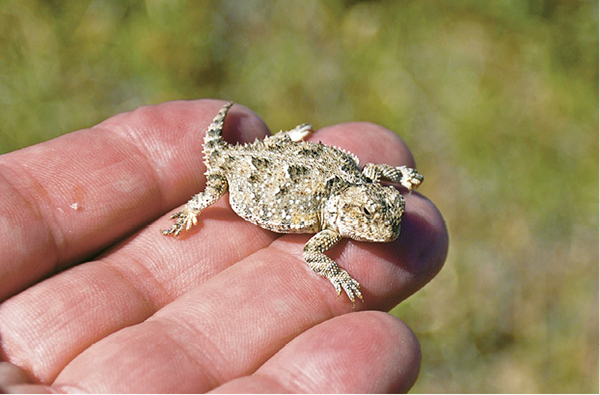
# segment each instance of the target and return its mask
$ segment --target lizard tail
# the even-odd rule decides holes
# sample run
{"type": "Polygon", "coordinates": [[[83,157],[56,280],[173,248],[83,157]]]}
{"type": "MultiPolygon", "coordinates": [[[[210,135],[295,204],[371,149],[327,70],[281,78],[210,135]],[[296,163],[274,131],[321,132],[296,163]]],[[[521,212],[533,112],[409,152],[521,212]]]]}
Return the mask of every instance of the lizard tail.
{"type": "Polygon", "coordinates": [[[209,126],[206,132],[204,139],[204,153],[205,159],[208,159],[214,152],[222,147],[227,144],[222,137],[222,131],[226,114],[233,104],[233,102],[229,102],[222,106],[222,107],[209,126]]]}

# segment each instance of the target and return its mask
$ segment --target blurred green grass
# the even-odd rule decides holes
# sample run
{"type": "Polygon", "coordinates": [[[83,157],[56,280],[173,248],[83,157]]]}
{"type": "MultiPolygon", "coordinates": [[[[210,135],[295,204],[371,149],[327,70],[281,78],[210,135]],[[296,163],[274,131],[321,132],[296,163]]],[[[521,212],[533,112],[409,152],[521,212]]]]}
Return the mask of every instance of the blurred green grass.
{"type": "Polygon", "coordinates": [[[445,268],[428,286],[392,311],[415,329],[423,348],[423,370],[413,392],[598,392],[598,3],[590,1],[511,0],[399,1],[308,0],[299,2],[255,0],[243,1],[0,1],[0,154],[90,126],[117,113],[143,105],[177,99],[226,98],[248,106],[262,116],[274,131],[308,121],[317,127],[352,120],[369,120],[394,130],[409,143],[426,181],[421,190],[437,204],[447,221],[452,243],[445,268]]]}

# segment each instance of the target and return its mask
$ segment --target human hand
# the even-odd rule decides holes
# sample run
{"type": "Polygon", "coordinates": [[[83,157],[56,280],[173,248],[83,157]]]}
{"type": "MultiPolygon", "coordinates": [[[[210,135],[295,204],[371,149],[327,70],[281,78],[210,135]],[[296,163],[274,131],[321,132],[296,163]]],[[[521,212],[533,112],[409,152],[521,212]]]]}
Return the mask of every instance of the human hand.
{"type": "MultiPolygon", "coordinates": [[[[426,284],[440,269],[447,253],[447,236],[442,217],[432,204],[417,192],[407,196],[400,237],[393,243],[363,243],[345,239],[327,253],[360,282],[365,301],[353,305],[343,296],[337,297],[329,282],[311,271],[302,259],[302,247],[311,235],[275,234],[236,217],[225,198],[203,212],[196,226],[178,238],[164,237],[159,230],[171,226],[167,215],[203,187],[202,134],[222,104],[216,101],[170,102],[117,115],[91,129],[80,131],[0,157],[0,252],[0,298],[0,337],[3,362],[0,366],[0,387],[6,391],[149,392],[406,392],[417,378],[420,358],[418,342],[405,324],[385,312],[426,284]]],[[[415,166],[406,146],[390,131],[369,123],[346,123],[322,129],[308,139],[342,147],[367,162],[415,166]]],[[[255,140],[269,133],[260,119],[242,106],[233,107],[223,131],[228,142],[255,140]]]]}

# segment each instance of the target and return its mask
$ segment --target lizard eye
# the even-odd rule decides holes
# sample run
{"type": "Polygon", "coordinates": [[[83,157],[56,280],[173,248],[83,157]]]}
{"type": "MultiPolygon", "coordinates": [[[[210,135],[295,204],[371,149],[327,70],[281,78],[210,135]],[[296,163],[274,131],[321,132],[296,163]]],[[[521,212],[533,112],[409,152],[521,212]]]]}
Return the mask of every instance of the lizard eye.
{"type": "Polygon", "coordinates": [[[368,208],[364,207],[363,208],[363,212],[367,217],[371,217],[372,213],[370,212],[368,208]]]}

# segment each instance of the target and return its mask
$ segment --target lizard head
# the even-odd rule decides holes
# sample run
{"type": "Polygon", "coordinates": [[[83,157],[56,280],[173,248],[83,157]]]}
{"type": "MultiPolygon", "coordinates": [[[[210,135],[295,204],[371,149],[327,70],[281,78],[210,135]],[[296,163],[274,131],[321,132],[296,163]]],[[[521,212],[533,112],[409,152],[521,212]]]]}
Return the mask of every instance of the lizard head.
{"type": "Polygon", "coordinates": [[[401,219],[405,208],[404,199],[398,190],[391,186],[384,186],[377,183],[369,184],[353,185],[341,191],[327,201],[324,215],[325,225],[337,230],[342,237],[355,239],[360,241],[385,242],[393,241],[399,236],[401,219]]]}

